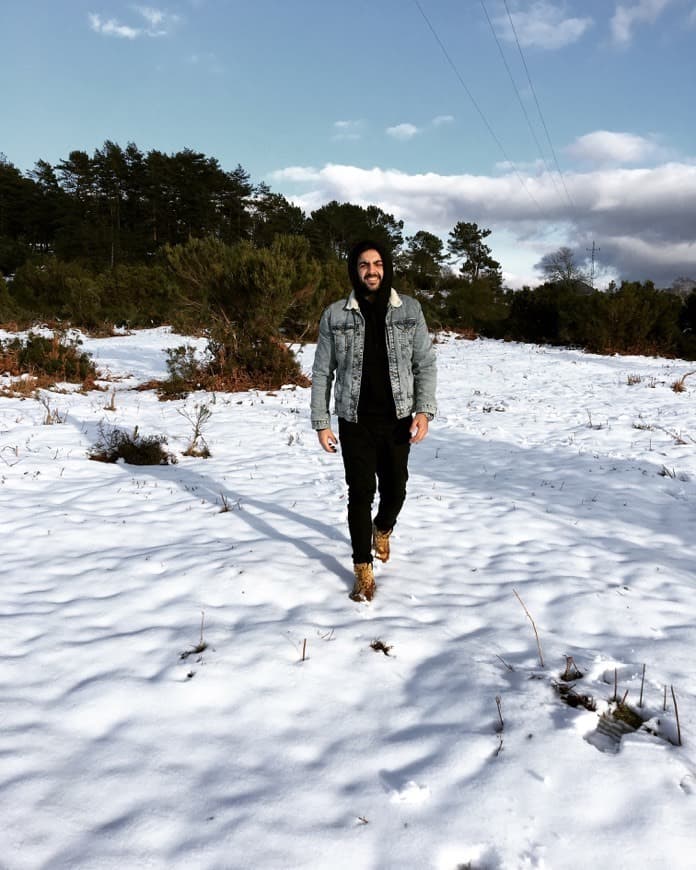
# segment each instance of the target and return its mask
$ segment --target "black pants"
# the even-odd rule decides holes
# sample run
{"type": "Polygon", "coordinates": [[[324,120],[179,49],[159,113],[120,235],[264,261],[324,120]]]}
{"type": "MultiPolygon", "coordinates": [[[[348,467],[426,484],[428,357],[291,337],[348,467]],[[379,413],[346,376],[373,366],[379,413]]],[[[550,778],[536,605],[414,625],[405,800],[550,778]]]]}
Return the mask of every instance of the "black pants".
{"type": "Polygon", "coordinates": [[[354,563],[372,562],[372,505],[378,483],[379,495],[379,507],[373,522],[379,530],[388,531],[393,528],[406,496],[411,417],[396,421],[389,418],[364,416],[358,423],[351,423],[339,418],[339,435],[348,491],[348,520],[354,563]]]}

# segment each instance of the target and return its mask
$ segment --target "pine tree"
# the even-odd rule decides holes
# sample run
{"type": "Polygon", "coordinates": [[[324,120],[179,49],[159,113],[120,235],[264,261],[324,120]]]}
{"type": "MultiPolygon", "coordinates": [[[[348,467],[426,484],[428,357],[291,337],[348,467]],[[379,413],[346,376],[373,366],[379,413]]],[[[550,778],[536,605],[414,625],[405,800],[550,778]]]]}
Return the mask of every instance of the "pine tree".
{"type": "Polygon", "coordinates": [[[475,281],[483,277],[498,278],[501,283],[500,263],[492,258],[490,248],[482,241],[491,234],[491,230],[479,228],[476,223],[459,221],[450,233],[447,246],[452,259],[456,261],[461,260],[460,274],[470,281],[475,281]]]}

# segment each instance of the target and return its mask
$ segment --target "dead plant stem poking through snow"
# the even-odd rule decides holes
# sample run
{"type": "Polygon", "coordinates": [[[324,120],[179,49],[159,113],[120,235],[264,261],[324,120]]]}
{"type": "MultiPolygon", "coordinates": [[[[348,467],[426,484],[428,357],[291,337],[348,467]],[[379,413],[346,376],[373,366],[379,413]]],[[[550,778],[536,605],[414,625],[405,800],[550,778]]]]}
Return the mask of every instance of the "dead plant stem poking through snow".
{"type": "Polygon", "coordinates": [[[583,674],[575,663],[573,656],[566,656],[566,666],[563,673],[560,678],[566,682],[574,681],[582,678],[583,674]]]}
{"type": "Polygon", "coordinates": [[[502,703],[500,695],[496,695],[495,699],[499,721],[499,724],[496,729],[499,734],[504,730],[504,720],[502,714],[502,703]]]}
{"type": "Polygon", "coordinates": [[[45,396],[42,396],[37,390],[36,397],[45,410],[43,425],[47,425],[60,424],[64,423],[67,418],[67,412],[61,414],[57,409],[52,407],[49,398],[45,396]]]}
{"type": "Polygon", "coordinates": [[[513,588],[514,595],[515,595],[523,608],[525,613],[530,621],[535,635],[539,659],[540,665],[543,669],[545,667],[541,645],[537,629],[533,618],[517,591],[513,588]]]}
{"type": "Polygon", "coordinates": [[[204,629],[205,611],[201,611],[201,621],[199,642],[193,647],[188,650],[186,650],[180,654],[180,659],[185,660],[192,655],[197,655],[203,653],[208,648],[208,644],[204,639],[204,629]]]}
{"type": "Polygon", "coordinates": [[[504,741],[503,737],[504,727],[504,722],[502,714],[502,703],[500,695],[496,695],[495,699],[499,721],[494,728],[498,738],[498,744],[493,754],[493,757],[498,757],[502,750],[504,741]]]}
{"type": "Polygon", "coordinates": [[[641,708],[643,707],[643,700],[644,686],[646,666],[644,662],[642,667],[642,671],[640,693],[638,706],[641,708]]]}
{"type": "Polygon", "coordinates": [[[677,731],[677,745],[680,746],[682,745],[680,722],[678,708],[675,691],[672,684],[670,687],[674,706],[677,731]]]}

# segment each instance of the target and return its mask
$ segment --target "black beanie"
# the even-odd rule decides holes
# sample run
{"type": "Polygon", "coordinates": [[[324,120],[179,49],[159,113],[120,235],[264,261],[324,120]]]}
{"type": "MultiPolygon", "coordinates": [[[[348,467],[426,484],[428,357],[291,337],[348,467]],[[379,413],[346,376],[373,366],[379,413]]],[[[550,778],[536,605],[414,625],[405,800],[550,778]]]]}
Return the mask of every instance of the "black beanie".
{"type": "Polygon", "coordinates": [[[353,246],[348,255],[348,271],[352,287],[359,296],[363,296],[367,293],[365,285],[361,281],[358,274],[357,265],[360,255],[367,250],[376,250],[380,255],[383,265],[383,278],[378,295],[384,295],[388,297],[391,288],[393,276],[393,267],[391,255],[387,248],[382,243],[371,240],[364,240],[353,246]]]}

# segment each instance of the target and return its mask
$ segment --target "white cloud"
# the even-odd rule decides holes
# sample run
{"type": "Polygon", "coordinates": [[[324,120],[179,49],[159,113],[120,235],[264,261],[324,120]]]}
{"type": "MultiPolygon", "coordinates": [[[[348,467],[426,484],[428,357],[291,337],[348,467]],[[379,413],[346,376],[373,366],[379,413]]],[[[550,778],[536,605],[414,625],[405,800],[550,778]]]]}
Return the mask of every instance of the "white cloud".
{"type": "Polygon", "coordinates": [[[332,138],[336,141],[344,141],[359,140],[363,134],[364,122],[361,120],[338,120],[333,123],[333,128],[334,132],[332,138]]]}
{"type": "MultiPolygon", "coordinates": [[[[519,9],[511,13],[517,38],[522,46],[551,50],[557,50],[580,40],[593,24],[593,19],[589,17],[566,17],[564,3],[553,3],[548,0],[536,0],[525,10],[519,9]]],[[[514,41],[515,37],[507,14],[497,16],[495,20],[496,29],[507,40],[514,41]]]]}
{"type": "Polygon", "coordinates": [[[453,115],[446,114],[444,115],[438,115],[432,119],[431,124],[436,127],[448,124],[453,123],[455,119],[453,115]]]}
{"type": "Polygon", "coordinates": [[[314,167],[290,166],[272,173],[271,177],[276,180],[294,183],[314,183],[321,179],[321,171],[314,167]]]}
{"type": "Polygon", "coordinates": [[[156,27],[160,25],[165,21],[166,15],[163,11],[150,7],[136,6],[134,8],[145,18],[152,27],[156,27]]]}
{"type": "Polygon", "coordinates": [[[134,9],[144,18],[148,25],[146,32],[148,36],[163,36],[168,35],[173,27],[179,21],[179,16],[157,8],[146,6],[135,6],[134,9]]]}
{"type": "Polygon", "coordinates": [[[93,13],[89,13],[89,20],[91,29],[99,34],[121,38],[134,39],[141,35],[142,31],[140,29],[121,24],[114,19],[103,20],[100,15],[93,13]]]}
{"type": "Polygon", "coordinates": [[[421,131],[418,127],[410,123],[402,123],[386,129],[387,135],[399,140],[405,141],[410,139],[417,135],[421,131]]]}
{"type": "Polygon", "coordinates": [[[620,164],[644,162],[660,156],[662,149],[652,140],[633,134],[600,130],[580,137],[573,143],[565,149],[570,156],[584,161],[590,161],[598,164],[615,163],[620,164]]]}
{"type": "Polygon", "coordinates": [[[632,40],[634,27],[640,24],[653,23],[662,12],[674,0],[638,0],[638,2],[617,5],[615,13],[610,22],[612,36],[615,42],[621,45],[626,45],[632,40]]]}
{"type": "Polygon", "coordinates": [[[133,8],[145,22],[145,26],[134,26],[121,23],[114,18],[105,19],[97,13],[89,13],[88,17],[91,29],[95,32],[105,36],[111,36],[119,38],[134,39],[141,37],[159,37],[168,35],[179,19],[177,15],[156,8],[145,6],[134,6],[133,8]]]}
{"type": "Polygon", "coordinates": [[[696,211],[696,163],[665,163],[654,168],[610,169],[564,174],[564,180],[571,202],[550,174],[524,176],[524,187],[514,172],[498,176],[412,174],[380,168],[364,169],[357,166],[329,164],[323,167],[291,167],[272,174],[274,183],[299,188],[301,193],[289,197],[308,213],[331,200],[364,205],[375,204],[405,222],[407,234],[424,228],[445,238],[458,220],[475,221],[493,231],[489,241],[507,276],[516,274],[531,282],[534,272],[533,267],[543,253],[566,244],[574,248],[583,248],[595,241],[601,249],[602,266],[630,280],[654,280],[658,286],[669,286],[677,275],[696,276],[696,246],[693,242],[693,215],[696,211]],[[502,249],[500,239],[508,239],[502,249]]]}
{"type": "Polygon", "coordinates": [[[540,158],[536,158],[535,160],[514,162],[503,160],[495,163],[494,168],[501,172],[516,172],[514,171],[525,172],[537,176],[549,172],[549,163],[540,158]]]}

